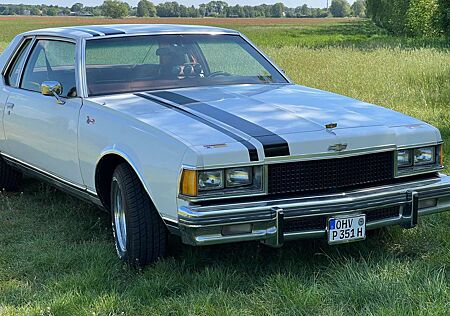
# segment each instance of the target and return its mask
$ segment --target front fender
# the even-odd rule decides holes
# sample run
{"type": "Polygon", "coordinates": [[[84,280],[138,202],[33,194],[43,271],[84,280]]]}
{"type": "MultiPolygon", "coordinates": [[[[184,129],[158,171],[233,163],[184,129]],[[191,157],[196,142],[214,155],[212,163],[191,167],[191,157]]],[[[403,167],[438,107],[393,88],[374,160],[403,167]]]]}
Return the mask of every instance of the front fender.
{"type": "Polygon", "coordinates": [[[108,154],[115,154],[127,161],[134,170],[161,215],[169,219],[176,219],[178,186],[179,174],[183,157],[188,146],[176,138],[154,127],[136,120],[133,118],[108,108],[90,102],[86,102],[80,112],[79,133],[79,138],[78,142],[80,165],[84,183],[91,193],[96,193],[95,174],[99,161],[108,154]],[[95,123],[87,123],[86,116],[95,119],[95,123]]]}

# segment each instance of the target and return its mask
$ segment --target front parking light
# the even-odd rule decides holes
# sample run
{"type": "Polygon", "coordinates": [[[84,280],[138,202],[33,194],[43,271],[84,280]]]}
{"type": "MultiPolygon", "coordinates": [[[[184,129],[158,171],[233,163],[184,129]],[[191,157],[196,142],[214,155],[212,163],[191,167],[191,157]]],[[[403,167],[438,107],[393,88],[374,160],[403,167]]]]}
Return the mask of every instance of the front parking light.
{"type": "Polygon", "coordinates": [[[197,172],[194,170],[184,169],[182,174],[181,181],[181,194],[188,196],[193,196],[191,197],[197,196],[198,192],[197,183],[197,172]]]}

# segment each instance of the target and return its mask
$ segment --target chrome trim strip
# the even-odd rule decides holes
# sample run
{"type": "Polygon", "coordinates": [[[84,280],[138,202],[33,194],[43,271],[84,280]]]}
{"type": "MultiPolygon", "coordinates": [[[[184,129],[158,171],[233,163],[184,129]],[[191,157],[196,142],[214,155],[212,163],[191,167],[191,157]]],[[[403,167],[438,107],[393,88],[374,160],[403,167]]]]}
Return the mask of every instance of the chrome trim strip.
{"type": "Polygon", "coordinates": [[[99,198],[96,193],[86,189],[86,188],[78,185],[54,175],[39,168],[33,166],[20,160],[6,154],[0,152],[0,154],[8,164],[10,164],[15,168],[19,169],[33,177],[40,179],[50,184],[71,195],[79,198],[85,201],[93,203],[98,206],[104,209],[102,204],[99,198]]]}
{"type": "MultiPolygon", "coordinates": [[[[406,148],[398,147],[393,144],[384,145],[375,147],[369,147],[339,152],[323,152],[311,154],[305,154],[286,157],[279,157],[267,158],[262,162],[265,164],[270,164],[288,162],[304,161],[325,159],[342,158],[353,156],[376,153],[388,151],[394,151],[401,149],[416,148],[416,146],[429,146],[443,144],[442,143],[434,143],[430,144],[414,145],[412,148],[409,144],[406,148]]],[[[205,170],[221,168],[238,167],[261,165],[261,162],[243,162],[245,163],[225,164],[219,164],[204,166],[186,166],[193,170],[205,170]]],[[[434,170],[439,171],[440,169],[434,170]]]]}
{"type": "Polygon", "coordinates": [[[422,143],[398,146],[399,151],[400,150],[407,149],[412,149],[420,147],[437,146],[443,144],[443,141],[440,141],[436,142],[422,143]]]}
{"type": "Polygon", "coordinates": [[[430,208],[423,209],[419,209],[419,217],[422,216],[429,215],[437,213],[448,210],[450,209],[450,207],[449,205],[439,206],[438,204],[438,206],[430,208]]]}
{"type": "Polygon", "coordinates": [[[375,147],[369,147],[356,149],[352,150],[337,152],[325,152],[310,154],[299,155],[287,157],[282,157],[266,158],[265,163],[278,163],[299,161],[318,160],[340,158],[344,158],[346,157],[363,155],[389,151],[395,151],[397,147],[393,144],[384,145],[375,147]]]}
{"type": "Polygon", "coordinates": [[[85,190],[89,193],[89,194],[97,196],[97,193],[95,191],[91,190],[89,188],[85,190]]]}
{"type": "Polygon", "coordinates": [[[80,47],[81,53],[79,62],[80,68],[80,91],[82,95],[82,98],[87,98],[88,96],[87,80],[86,73],[86,40],[84,37],[80,42],[80,47]]]}
{"type": "Polygon", "coordinates": [[[401,178],[410,176],[426,174],[435,172],[439,172],[445,169],[445,167],[437,165],[430,165],[430,168],[424,170],[420,170],[409,172],[397,172],[396,178],[401,178]]]}
{"type": "Polygon", "coordinates": [[[78,184],[74,183],[69,180],[62,178],[42,169],[34,166],[22,160],[16,158],[1,151],[0,155],[4,157],[5,159],[9,160],[13,163],[17,163],[31,169],[35,171],[43,174],[58,181],[73,187],[87,192],[87,188],[78,184]]]}

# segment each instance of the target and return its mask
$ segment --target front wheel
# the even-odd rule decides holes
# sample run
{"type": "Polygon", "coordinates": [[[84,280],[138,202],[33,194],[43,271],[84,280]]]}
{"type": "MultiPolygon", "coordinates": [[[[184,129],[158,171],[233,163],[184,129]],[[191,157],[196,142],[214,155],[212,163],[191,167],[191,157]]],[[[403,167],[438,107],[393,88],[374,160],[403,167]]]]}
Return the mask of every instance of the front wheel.
{"type": "Polygon", "coordinates": [[[122,162],[114,171],[111,183],[111,209],[112,225],[116,248],[119,257],[124,261],[135,266],[144,266],[151,263],[164,256],[166,251],[167,233],[165,225],[162,221],[156,209],[136,174],[128,164],[122,162]]]}

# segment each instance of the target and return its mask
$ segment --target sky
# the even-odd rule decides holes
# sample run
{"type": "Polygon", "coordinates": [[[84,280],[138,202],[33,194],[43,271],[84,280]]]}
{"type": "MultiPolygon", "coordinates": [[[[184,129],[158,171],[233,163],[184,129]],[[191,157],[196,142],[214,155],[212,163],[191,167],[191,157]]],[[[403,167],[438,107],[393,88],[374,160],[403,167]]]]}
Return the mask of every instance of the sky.
{"type": "MultiPolygon", "coordinates": [[[[240,5],[256,5],[264,3],[271,4],[279,2],[283,2],[286,6],[291,7],[296,7],[306,3],[309,7],[326,7],[327,0],[259,0],[223,0],[231,5],[239,4],[240,5]]],[[[82,3],[86,6],[94,6],[102,4],[103,0],[33,0],[0,0],[0,3],[19,4],[50,4],[64,6],[71,6],[75,3],[78,2],[82,3]]],[[[197,6],[202,3],[206,3],[211,0],[176,0],[178,3],[190,6],[191,5],[197,6]]],[[[123,0],[133,6],[136,6],[139,0],[123,0]]],[[[158,3],[169,1],[173,0],[155,0],[151,2],[158,3]]],[[[348,0],[351,4],[355,0],[348,0]]],[[[331,0],[328,1],[331,3],[331,0]]]]}

